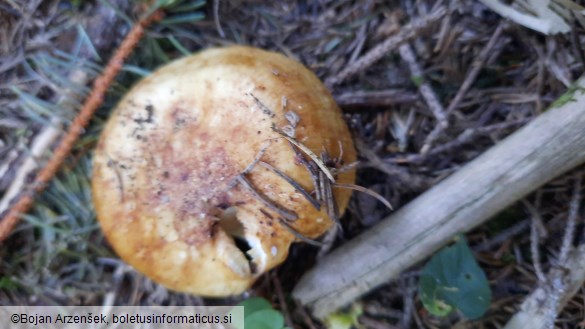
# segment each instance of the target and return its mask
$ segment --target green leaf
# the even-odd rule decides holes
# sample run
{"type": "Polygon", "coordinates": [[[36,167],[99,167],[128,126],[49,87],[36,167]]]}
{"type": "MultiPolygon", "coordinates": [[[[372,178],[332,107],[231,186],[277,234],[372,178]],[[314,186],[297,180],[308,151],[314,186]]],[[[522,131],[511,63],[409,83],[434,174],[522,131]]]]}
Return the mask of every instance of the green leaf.
{"type": "Polygon", "coordinates": [[[349,314],[344,314],[337,313],[330,315],[326,320],[326,324],[328,329],[351,329],[354,323],[354,318],[349,314]]]}
{"type": "Polygon", "coordinates": [[[363,309],[360,304],[354,304],[351,309],[347,312],[341,312],[330,314],[325,320],[326,327],[329,329],[349,329],[359,326],[358,318],[363,314],[363,309]]]}
{"type": "Polygon", "coordinates": [[[273,309],[263,309],[255,312],[245,317],[245,328],[255,328],[278,329],[282,329],[284,326],[284,319],[281,313],[273,309]]]}
{"type": "Polygon", "coordinates": [[[238,304],[238,306],[244,306],[244,309],[245,317],[247,317],[252,314],[259,311],[268,309],[269,310],[273,309],[271,305],[266,299],[258,297],[254,297],[243,301],[238,304]]]}
{"type": "Polygon", "coordinates": [[[17,288],[17,284],[11,279],[9,277],[3,276],[4,277],[0,277],[0,289],[7,290],[13,290],[17,288]]]}
{"type": "Polygon", "coordinates": [[[455,309],[444,301],[437,298],[433,295],[426,295],[424,292],[420,294],[420,297],[424,307],[432,314],[436,316],[442,317],[446,316],[451,313],[455,309]]]}
{"type": "Polygon", "coordinates": [[[420,87],[425,81],[425,79],[421,76],[411,76],[411,81],[418,87],[420,87]]]}
{"type": "Polygon", "coordinates": [[[444,316],[450,313],[454,308],[459,309],[468,319],[475,319],[481,317],[489,308],[491,301],[491,291],[485,274],[476,261],[464,238],[460,237],[456,243],[451,246],[445,247],[431,258],[422,271],[419,283],[420,298],[425,308],[434,315],[444,316]]]}
{"type": "MultiPolygon", "coordinates": [[[[258,297],[255,297],[239,302],[238,306],[244,306],[244,322],[245,328],[262,329],[284,329],[284,318],[281,312],[273,309],[271,305],[266,299],[258,297]]],[[[235,328],[239,329],[243,328],[235,328]]]]}
{"type": "Polygon", "coordinates": [[[576,102],[579,96],[575,94],[580,91],[580,94],[583,94],[585,89],[581,87],[577,84],[573,84],[575,85],[570,86],[567,91],[551,104],[550,107],[551,108],[561,107],[562,106],[569,102],[576,102]]]}
{"type": "Polygon", "coordinates": [[[232,319],[232,324],[230,328],[237,329],[244,329],[245,323],[245,315],[244,313],[245,311],[240,305],[233,307],[231,311],[230,310],[230,315],[232,319]]]}

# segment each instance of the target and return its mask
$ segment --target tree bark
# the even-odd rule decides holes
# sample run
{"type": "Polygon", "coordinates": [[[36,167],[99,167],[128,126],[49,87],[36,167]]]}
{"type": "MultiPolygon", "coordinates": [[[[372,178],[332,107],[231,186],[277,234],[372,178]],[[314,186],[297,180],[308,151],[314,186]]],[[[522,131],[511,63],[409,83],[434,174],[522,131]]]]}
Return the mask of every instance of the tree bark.
{"type": "Polygon", "coordinates": [[[293,296],[311,309],[316,317],[321,318],[341,307],[345,306],[369,291],[397,277],[402,271],[423,260],[447,243],[458,233],[468,231],[487,220],[513,203],[552,179],[585,162],[585,98],[583,94],[585,78],[576,83],[578,87],[564,95],[565,103],[551,108],[528,124],[393,214],[377,225],[331,253],[303,277],[293,291],[293,296]]]}

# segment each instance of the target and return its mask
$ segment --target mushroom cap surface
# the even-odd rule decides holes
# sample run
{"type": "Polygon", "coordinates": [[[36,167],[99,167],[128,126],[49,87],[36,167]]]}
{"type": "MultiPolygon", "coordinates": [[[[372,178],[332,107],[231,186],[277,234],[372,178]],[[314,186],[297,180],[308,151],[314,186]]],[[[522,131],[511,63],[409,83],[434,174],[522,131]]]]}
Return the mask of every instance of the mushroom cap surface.
{"type": "MultiPolygon", "coordinates": [[[[97,216],[106,238],[121,258],[153,280],[173,290],[208,296],[224,296],[242,293],[262,274],[286,260],[290,244],[298,238],[280,222],[284,220],[295,230],[312,240],[322,235],[334,225],[323,206],[319,211],[296,189],[272,171],[257,164],[244,175],[252,188],[275,205],[299,218],[283,219],[281,213],[263,202],[237,178],[265,148],[261,160],[280,170],[309,192],[314,190],[313,180],[288,141],[277,130],[290,131],[294,116],[300,120],[294,129],[295,139],[319,155],[324,149],[332,159],[341,156],[344,164],[355,162],[356,155],[350,134],[339,109],[326,88],[313,73],[299,63],[282,55],[249,47],[235,46],[210,49],[172,62],[160,68],[134,86],[117,105],[105,127],[95,151],[92,184],[93,197],[97,216]],[[244,252],[233,241],[244,239],[250,249],[244,252]]],[[[336,188],[332,191],[341,214],[346,208],[351,191],[336,188]]],[[[340,183],[354,183],[355,171],[337,174],[336,181],[340,183]]]]}

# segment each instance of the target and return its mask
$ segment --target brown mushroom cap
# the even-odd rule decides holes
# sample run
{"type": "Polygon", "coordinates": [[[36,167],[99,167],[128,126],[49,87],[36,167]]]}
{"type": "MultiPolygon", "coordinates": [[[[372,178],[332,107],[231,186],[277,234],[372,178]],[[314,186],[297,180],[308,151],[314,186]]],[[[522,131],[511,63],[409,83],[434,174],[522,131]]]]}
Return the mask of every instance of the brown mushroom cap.
{"type": "MultiPolygon", "coordinates": [[[[207,50],[173,62],[159,69],[132,88],[116,107],[101,136],[95,153],[92,184],[94,201],[98,219],[108,240],[121,258],[155,281],[171,289],[207,296],[224,296],[244,292],[258,276],[285,260],[290,244],[297,239],[280,221],[278,212],[269,207],[242,184],[235,184],[237,176],[251,164],[262,148],[267,147],[262,160],[285,173],[308,191],[315,190],[307,169],[299,161],[289,142],[272,127],[285,128],[291,125],[284,113],[297,113],[299,120],[295,139],[319,155],[323,149],[333,158],[340,156],[340,143],[343,149],[343,160],[346,164],[355,161],[356,155],[348,129],[331,95],[314,74],[297,62],[279,54],[248,47],[229,47],[207,50]],[[242,237],[251,248],[245,255],[234,243],[234,237],[242,237]]],[[[282,178],[264,167],[257,165],[245,175],[254,188],[273,203],[299,217],[287,223],[307,238],[317,238],[331,228],[332,222],[324,208],[318,210],[300,193],[282,178]]],[[[341,214],[346,207],[351,191],[334,189],[335,198],[341,214]]],[[[336,177],[338,183],[353,183],[356,174],[351,170],[336,177]]]]}

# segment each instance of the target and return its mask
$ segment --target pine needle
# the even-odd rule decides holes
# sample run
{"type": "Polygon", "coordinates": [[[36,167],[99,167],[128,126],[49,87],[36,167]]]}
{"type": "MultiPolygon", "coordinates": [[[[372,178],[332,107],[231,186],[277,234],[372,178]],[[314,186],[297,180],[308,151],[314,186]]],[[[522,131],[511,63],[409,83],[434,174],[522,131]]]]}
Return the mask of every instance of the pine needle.
{"type": "Polygon", "coordinates": [[[297,238],[304,242],[315,246],[322,247],[323,243],[320,242],[306,237],[301,233],[299,232],[286,222],[286,221],[279,217],[278,219],[279,223],[283,226],[292,234],[297,238]]]}
{"type": "Polygon", "coordinates": [[[272,171],[285,180],[307,199],[317,210],[320,210],[321,206],[317,200],[311,196],[309,192],[307,191],[295,181],[283,172],[269,164],[260,160],[260,165],[272,171]]]}
{"type": "Polygon", "coordinates": [[[393,209],[391,205],[383,196],[372,190],[358,185],[352,184],[344,184],[336,183],[332,186],[338,188],[343,188],[355,190],[369,195],[375,198],[381,202],[388,208],[393,211],[393,209]]]}
{"type": "Polygon", "coordinates": [[[320,158],[306,146],[295,139],[287,135],[275,127],[271,128],[281,135],[291,143],[298,147],[300,149],[315,162],[327,177],[330,181],[335,183],[335,180],[330,170],[320,158]]]}
{"type": "Polygon", "coordinates": [[[276,204],[263,195],[253,187],[253,186],[244,176],[240,174],[236,178],[239,183],[254,195],[253,196],[263,203],[272,210],[274,211],[287,220],[293,221],[298,219],[298,215],[292,211],[281,207],[276,204]]]}

